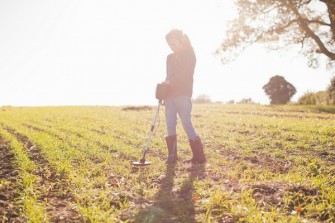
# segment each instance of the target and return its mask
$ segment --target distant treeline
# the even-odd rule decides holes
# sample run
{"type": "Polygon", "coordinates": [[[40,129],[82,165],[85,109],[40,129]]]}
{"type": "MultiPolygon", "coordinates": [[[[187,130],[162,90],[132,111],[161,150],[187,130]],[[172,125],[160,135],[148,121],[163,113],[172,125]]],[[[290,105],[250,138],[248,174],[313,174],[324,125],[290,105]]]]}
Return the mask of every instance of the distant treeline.
{"type": "MultiPolygon", "coordinates": [[[[286,104],[289,102],[290,98],[295,92],[293,84],[291,88],[283,88],[287,84],[291,84],[284,80],[281,76],[275,76],[270,79],[269,83],[262,88],[266,88],[268,94],[271,100],[271,104],[286,104]],[[293,93],[288,95],[289,91],[286,89],[290,89],[294,89],[293,93]],[[284,100],[280,101],[281,98],[287,98],[284,100]],[[280,78],[280,81],[276,80],[280,78]]],[[[326,90],[315,92],[306,92],[300,97],[296,103],[302,105],[335,105],[335,75],[331,80],[329,85],[326,90]]],[[[225,103],[220,101],[216,102],[213,102],[208,95],[202,94],[193,100],[194,103],[204,104],[209,103],[225,103]]],[[[244,98],[239,101],[231,100],[226,102],[226,104],[258,104],[250,98],[244,98]]]]}
{"type": "Polygon", "coordinates": [[[326,90],[317,92],[307,92],[302,96],[299,98],[297,103],[303,105],[335,105],[335,77],[333,77],[330,84],[326,90]]]}

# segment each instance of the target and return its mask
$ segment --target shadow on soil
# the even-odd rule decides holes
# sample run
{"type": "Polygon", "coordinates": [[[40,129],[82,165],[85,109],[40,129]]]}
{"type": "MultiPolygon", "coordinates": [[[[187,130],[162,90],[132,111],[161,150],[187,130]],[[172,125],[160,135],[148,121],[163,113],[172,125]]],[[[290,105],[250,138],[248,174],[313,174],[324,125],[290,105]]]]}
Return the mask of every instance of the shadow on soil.
{"type": "Polygon", "coordinates": [[[189,170],[190,172],[188,177],[183,183],[181,187],[176,191],[173,190],[176,167],[175,165],[167,165],[165,176],[161,181],[159,191],[157,192],[155,200],[152,206],[147,207],[141,210],[137,215],[133,221],[137,223],[143,222],[150,223],[158,223],[156,222],[165,223],[188,222],[196,222],[195,217],[195,210],[193,198],[192,193],[193,195],[194,188],[193,184],[196,179],[205,179],[205,170],[204,165],[192,165],[189,170]]]}

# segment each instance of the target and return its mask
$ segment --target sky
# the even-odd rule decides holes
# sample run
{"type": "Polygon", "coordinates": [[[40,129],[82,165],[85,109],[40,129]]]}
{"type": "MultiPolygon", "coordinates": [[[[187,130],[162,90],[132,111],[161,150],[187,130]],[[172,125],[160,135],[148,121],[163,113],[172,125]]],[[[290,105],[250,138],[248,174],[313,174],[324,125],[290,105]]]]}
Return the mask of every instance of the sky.
{"type": "Polygon", "coordinates": [[[244,98],[250,98],[257,103],[268,104],[270,100],[262,88],[273,75],[280,75],[296,87],[297,92],[292,101],[296,100],[308,91],[313,92],[327,89],[333,74],[322,66],[317,69],[308,68],[306,59],[294,50],[282,52],[269,52],[262,46],[253,46],[242,53],[235,61],[228,64],[222,64],[219,57],[214,53],[222,41],[226,30],[227,21],[236,17],[233,0],[98,0],[29,0],[0,0],[0,105],[23,106],[93,105],[145,105],[156,104],[155,89],[157,83],[164,81],[166,74],[166,57],[171,51],[165,40],[165,35],[173,28],[182,29],[189,37],[195,50],[197,61],[194,77],[193,99],[202,94],[208,95],[212,101],[226,102],[232,100],[238,101],[244,98]]]}

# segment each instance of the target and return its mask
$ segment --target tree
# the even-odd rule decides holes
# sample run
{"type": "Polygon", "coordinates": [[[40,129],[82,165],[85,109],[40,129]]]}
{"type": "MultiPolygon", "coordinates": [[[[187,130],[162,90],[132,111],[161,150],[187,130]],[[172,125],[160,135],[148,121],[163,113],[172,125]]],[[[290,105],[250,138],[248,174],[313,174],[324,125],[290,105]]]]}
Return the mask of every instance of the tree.
{"type": "Polygon", "coordinates": [[[291,97],[296,93],[296,90],[294,86],[290,83],[285,80],[282,76],[277,75],[272,77],[271,77],[269,81],[266,85],[262,86],[265,92],[269,97],[271,101],[270,103],[273,104],[285,104],[289,102],[291,97]]]}
{"type": "Polygon", "coordinates": [[[237,55],[247,47],[255,43],[265,43],[270,49],[275,50],[282,49],[289,46],[296,45],[301,45],[301,53],[307,57],[309,66],[313,67],[317,67],[319,62],[319,55],[322,54],[328,58],[328,65],[334,65],[335,59],[335,0],[236,0],[236,4],[238,13],[238,17],[230,22],[223,42],[217,51],[222,57],[224,63],[235,59],[237,55]]]}

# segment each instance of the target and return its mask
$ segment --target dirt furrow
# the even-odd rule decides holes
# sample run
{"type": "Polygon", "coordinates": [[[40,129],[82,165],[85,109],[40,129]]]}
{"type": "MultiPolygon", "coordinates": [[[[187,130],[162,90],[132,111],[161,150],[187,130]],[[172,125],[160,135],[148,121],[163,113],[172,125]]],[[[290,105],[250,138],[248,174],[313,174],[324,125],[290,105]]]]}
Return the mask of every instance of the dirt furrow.
{"type": "Polygon", "coordinates": [[[15,164],[15,159],[14,154],[9,145],[0,138],[0,222],[13,222],[17,223],[21,222],[25,222],[25,220],[20,212],[20,206],[19,201],[20,191],[18,171],[17,167],[15,164]]]}
{"type": "Polygon", "coordinates": [[[75,199],[70,190],[69,191],[69,186],[70,182],[64,174],[57,172],[43,155],[38,147],[32,143],[28,137],[9,128],[5,129],[17,137],[19,141],[23,144],[27,152],[28,158],[35,163],[37,167],[34,173],[40,177],[36,184],[36,188],[38,188],[38,200],[41,202],[45,202],[47,206],[46,207],[47,214],[50,222],[83,222],[82,218],[76,209],[75,199]]]}

